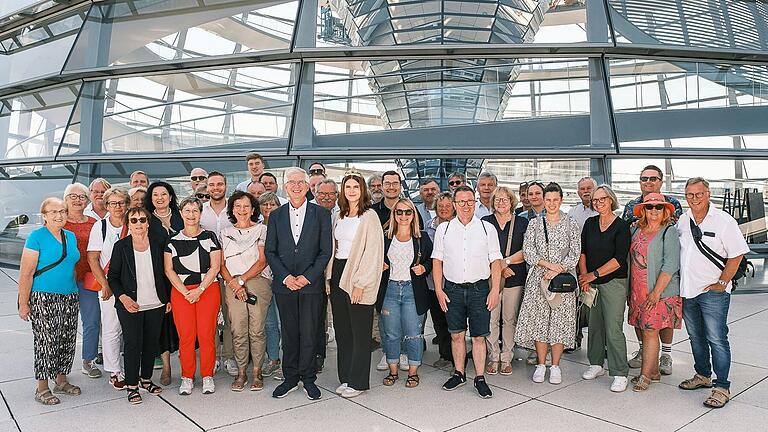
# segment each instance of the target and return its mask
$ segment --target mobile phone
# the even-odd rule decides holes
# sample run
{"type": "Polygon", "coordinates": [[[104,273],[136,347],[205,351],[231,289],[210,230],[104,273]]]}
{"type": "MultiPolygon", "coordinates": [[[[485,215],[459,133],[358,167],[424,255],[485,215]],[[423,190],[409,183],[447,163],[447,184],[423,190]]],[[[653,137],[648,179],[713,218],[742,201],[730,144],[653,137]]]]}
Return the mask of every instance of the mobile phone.
{"type": "Polygon", "coordinates": [[[245,301],[245,302],[249,304],[254,305],[257,303],[257,296],[253,294],[248,294],[248,296],[245,301]]]}

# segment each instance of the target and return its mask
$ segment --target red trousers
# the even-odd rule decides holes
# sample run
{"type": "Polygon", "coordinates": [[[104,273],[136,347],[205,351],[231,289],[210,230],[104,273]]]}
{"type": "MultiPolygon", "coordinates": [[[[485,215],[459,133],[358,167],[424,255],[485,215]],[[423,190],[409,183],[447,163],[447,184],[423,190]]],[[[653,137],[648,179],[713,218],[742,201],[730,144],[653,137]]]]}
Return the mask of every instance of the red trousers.
{"type": "MultiPolygon", "coordinates": [[[[195,341],[199,343],[200,359],[200,376],[205,377],[213,376],[216,356],[215,343],[215,334],[220,303],[219,283],[213,282],[202,294],[198,302],[190,304],[182,294],[176,289],[171,290],[171,301],[175,323],[179,337],[179,355],[181,366],[181,376],[187,378],[194,378],[196,369],[195,341]]],[[[188,285],[187,289],[194,289],[198,285],[188,285]]]]}

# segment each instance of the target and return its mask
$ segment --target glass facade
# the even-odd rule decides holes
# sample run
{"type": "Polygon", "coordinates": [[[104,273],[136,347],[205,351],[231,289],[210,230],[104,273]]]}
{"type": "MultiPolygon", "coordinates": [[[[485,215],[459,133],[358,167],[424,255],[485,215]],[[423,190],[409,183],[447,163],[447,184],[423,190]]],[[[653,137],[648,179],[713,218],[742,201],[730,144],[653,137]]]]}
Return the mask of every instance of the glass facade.
{"type": "Polygon", "coordinates": [[[361,0],[277,0],[262,2],[235,0],[124,0],[86,1],[12,0],[0,7],[0,263],[16,263],[25,234],[39,224],[39,203],[44,196],[60,195],[67,183],[103,177],[122,185],[133,170],[142,169],[154,179],[168,179],[187,194],[187,175],[193,167],[224,171],[232,184],[248,178],[243,155],[251,150],[263,154],[271,171],[321,160],[335,179],[352,166],[368,174],[394,168],[403,174],[406,193],[417,199],[419,180],[435,176],[444,190],[451,171],[465,171],[471,182],[483,169],[496,173],[502,183],[514,187],[527,180],[558,181],[567,189],[566,204],[576,203],[575,182],[586,174],[613,185],[624,202],[639,193],[637,174],[649,162],[664,168],[664,191],[681,198],[684,181],[695,174],[710,177],[719,206],[737,191],[764,191],[768,154],[768,2],[740,0],[474,0],[361,0]]]}

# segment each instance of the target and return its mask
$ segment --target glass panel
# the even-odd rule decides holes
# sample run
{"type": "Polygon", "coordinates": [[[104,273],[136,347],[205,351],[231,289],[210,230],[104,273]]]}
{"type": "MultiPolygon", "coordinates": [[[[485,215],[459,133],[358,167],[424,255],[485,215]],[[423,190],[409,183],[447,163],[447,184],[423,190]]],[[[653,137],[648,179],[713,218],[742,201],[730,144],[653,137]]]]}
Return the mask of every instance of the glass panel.
{"type": "Polygon", "coordinates": [[[589,114],[589,92],[588,63],[586,59],[520,59],[412,60],[389,60],[317,64],[315,77],[314,124],[319,135],[377,130],[426,127],[503,121],[511,119],[589,114]]]}
{"type": "Polygon", "coordinates": [[[0,26],[5,26],[18,19],[28,17],[53,7],[61,2],[54,0],[5,0],[0,3],[0,26]]]}
{"type": "Polygon", "coordinates": [[[74,164],[60,165],[21,166],[7,167],[0,169],[0,223],[0,264],[18,266],[24,243],[29,233],[43,225],[41,216],[39,211],[41,202],[46,198],[52,196],[62,196],[66,186],[71,183],[75,170],[74,164]]]}
{"type": "Polygon", "coordinates": [[[58,74],[61,70],[78,32],[85,18],[87,7],[83,7],[41,22],[22,27],[12,32],[4,34],[0,39],[0,87],[31,80],[40,77],[58,74]]]}
{"type": "MultiPolygon", "coordinates": [[[[586,0],[532,0],[498,1],[494,0],[472,1],[441,0],[380,2],[349,0],[328,0],[318,2],[318,18],[317,37],[319,46],[379,46],[420,44],[489,43],[574,43],[587,41],[586,26],[586,0]]],[[[604,42],[609,42],[607,25],[602,32],[605,36],[604,42]]]]}
{"type": "Polygon", "coordinates": [[[293,109],[295,74],[294,66],[290,64],[232,68],[175,74],[120,78],[97,83],[93,89],[85,90],[77,106],[71,128],[72,136],[65,142],[76,149],[82,132],[92,134],[94,130],[100,134],[102,145],[90,149],[80,148],[80,153],[95,152],[161,152],[194,149],[198,150],[213,149],[220,146],[238,146],[264,151],[285,148],[293,109]],[[84,114],[89,112],[103,112],[103,118],[84,114]]]}
{"type": "Polygon", "coordinates": [[[77,84],[47,90],[7,99],[0,101],[3,107],[0,113],[0,155],[5,159],[51,157],[55,155],[66,132],[66,124],[71,114],[81,85],[77,84]]]}
{"type": "Polygon", "coordinates": [[[760,28],[765,29],[765,20],[768,15],[768,3],[763,1],[697,0],[608,0],[612,13],[612,20],[618,43],[634,43],[648,45],[672,45],[709,48],[756,50],[768,50],[768,42],[760,32],[760,28]]]}
{"type": "Polygon", "coordinates": [[[81,35],[66,66],[68,70],[126,64],[135,64],[221,55],[228,55],[289,48],[299,1],[263,2],[244,2],[240,0],[146,0],[111,0],[95,4],[90,13],[81,35]]]}

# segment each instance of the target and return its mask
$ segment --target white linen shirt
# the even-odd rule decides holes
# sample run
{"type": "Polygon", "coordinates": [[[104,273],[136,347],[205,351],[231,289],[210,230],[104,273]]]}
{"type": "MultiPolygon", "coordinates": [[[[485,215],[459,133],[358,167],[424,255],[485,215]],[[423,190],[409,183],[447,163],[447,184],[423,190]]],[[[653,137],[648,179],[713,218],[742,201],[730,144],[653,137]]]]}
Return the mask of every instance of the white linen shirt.
{"type": "MultiPolygon", "coordinates": [[[[718,281],[721,275],[721,270],[699,251],[694,241],[689,222],[693,217],[689,209],[680,218],[676,226],[679,234],[681,246],[680,257],[680,295],[684,298],[694,298],[703,293],[704,288],[718,281]]],[[[731,215],[715,207],[710,203],[709,209],[701,224],[698,225],[703,234],[702,242],[722,257],[733,258],[747,253],[750,249],[740,230],[736,221],[731,215]]],[[[725,291],[730,293],[732,289],[732,284],[729,280],[725,291]]]]}
{"type": "Polygon", "coordinates": [[[301,233],[303,226],[306,214],[307,206],[308,205],[306,199],[299,208],[295,208],[289,203],[289,210],[291,229],[294,239],[295,244],[299,244],[298,243],[301,233]]]}
{"type": "Polygon", "coordinates": [[[432,258],[443,261],[443,272],[445,279],[454,283],[471,283],[490,278],[490,265],[493,261],[502,259],[497,231],[491,224],[474,216],[468,225],[464,225],[456,218],[448,222],[444,222],[438,226],[435,234],[432,258]]]}
{"type": "Polygon", "coordinates": [[[203,229],[214,232],[217,238],[219,238],[222,229],[226,227],[231,227],[232,224],[228,217],[226,207],[217,215],[211,206],[209,202],[204,202],[200,220],[200,225],[203,229]]]}
{"type": "Polygon", "coordinates": [[[598,215],[598,212],[585,206],[580,202],[575,205],[569,210],[568,215],[572,217],[578,223],[580,230],[584,230],[583,229],[586,219],[593,216],[598,215]]]}

